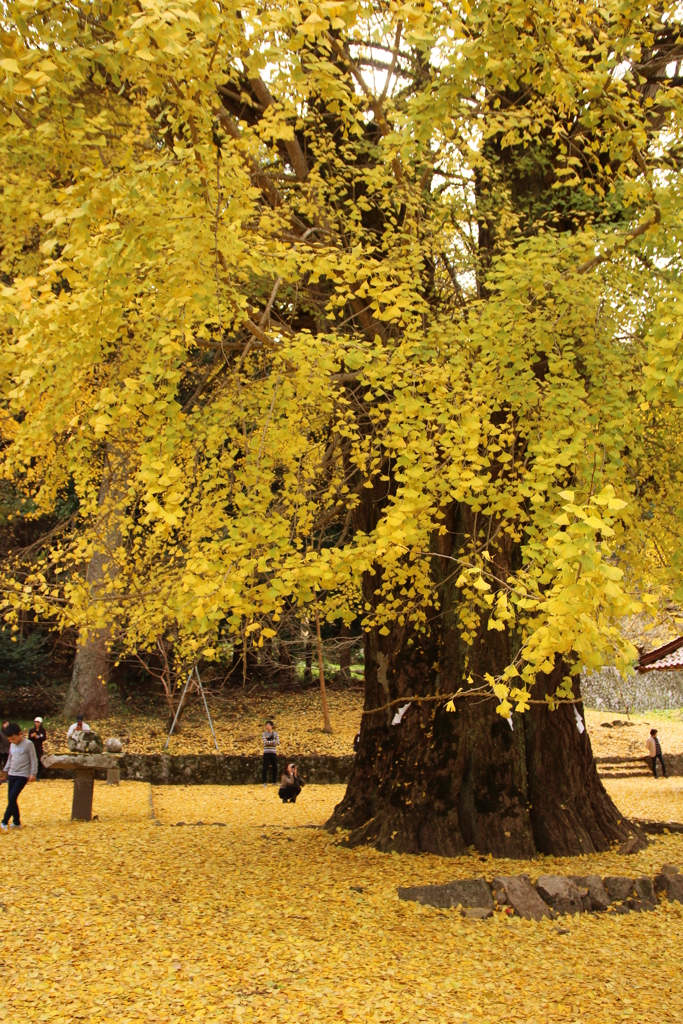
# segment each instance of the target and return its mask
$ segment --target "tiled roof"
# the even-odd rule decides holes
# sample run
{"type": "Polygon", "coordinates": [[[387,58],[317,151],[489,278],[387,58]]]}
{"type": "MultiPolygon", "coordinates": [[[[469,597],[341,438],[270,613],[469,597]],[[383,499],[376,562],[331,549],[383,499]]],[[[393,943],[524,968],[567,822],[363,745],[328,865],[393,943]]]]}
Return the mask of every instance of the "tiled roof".
{"type": "Polygon", "coordinates": [[[683,669],[683,637],[679,637],[657,649],[641,655],[637,667],[640,672],[659,670],[683,669]]]}

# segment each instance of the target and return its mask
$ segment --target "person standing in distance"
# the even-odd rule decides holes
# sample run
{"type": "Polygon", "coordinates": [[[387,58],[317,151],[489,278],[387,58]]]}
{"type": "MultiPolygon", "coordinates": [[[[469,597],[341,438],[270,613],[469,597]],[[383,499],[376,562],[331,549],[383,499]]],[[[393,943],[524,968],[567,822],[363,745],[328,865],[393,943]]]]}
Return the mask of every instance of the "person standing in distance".
{"type": "Polygon", "coordinates": [[[657,759],[661,763],[663,776],[667,777],[666,767],[663,758],[661,745],[657,735],[657,729],[650,729],[650,735],[647,740],[647,745],[648,753],[651,759],[653,773],[655,778],[657,778],[657,759]]]}
{"type": "Polygon", "coordinates": [[[35,748],[38,766],[37,771],[37,779],[40,779],[42,774],[42,761],[43,747],[46,740],[46,731],[43,725],[43,721],[41,717],[34,718],[34,727],[29,731],[28,738],[33,744],[35,748]]]}
{"type": "Polygon", "coordinates": [[[1,774],[1,781],[8,780],[8,802],[3,819],[0,825],[0,830],[7,832],[9,828],[21,828],[19,807],[17,801],[19,795],[27,783],[35,781],[37,770],[37,760],[35,748],[32,742],[24,738],[20,725],[10,722],[3,730],[10,743],[10,751],[4,770],[1,774]],[[10,825],[10,818],[14,820],[10,825]]]}
{"type": "Polygon", "coordinates": [[[75,722],[69,728],[67,732],[67,741],[77,732],[85,731],[90,732],[90,726],[84,722],[82,715],[78,715],[75,722]]]}
{"type": "Polygon", "coordinates": [[[274,729],[274,724],[272,720],[267,720],[263,734],[263,759],[262,780],[263,786],[267,786],[268,778],[268,770],[272,767],[273,783],[277,783],[277,747],[279,744],[279,738],[278,734],[274,729]]]}

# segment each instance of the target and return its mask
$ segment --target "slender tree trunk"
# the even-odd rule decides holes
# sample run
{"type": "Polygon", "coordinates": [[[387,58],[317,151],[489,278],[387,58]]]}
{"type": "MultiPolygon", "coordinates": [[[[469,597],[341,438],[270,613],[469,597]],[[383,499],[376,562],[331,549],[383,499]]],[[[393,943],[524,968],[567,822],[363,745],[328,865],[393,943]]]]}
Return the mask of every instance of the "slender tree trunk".
{"type": "MultiPolygon", "coordinates": [[[[78,645],[74,662],[71,681],[64,707],[64,713],[69,719],[79,713],[88,718],[95,719],[106,716],[109,706],[109,697],[108,688],[110,660],[107,644],[110,632],[106,629],[99,629],[88,634],[78,645]]],[[[88,571],[89,578],[95,559],[91,559],[88,571]]]]}
{"type": "Polygon", "coordinates": [[[350,643],[344,641],[350,640],[351,631],[349,626],[343,626],[341,632],[340,637],[342,641],[342,646],[340,652],[340,679],[344,682],[350,682],[351,676],[350,670],[351,662],[351,647],[350,643]]]}
{"type": "Polygon", "coordinates": [[[315,616],[316,626],[317,647],[319,670],[319,678],[323,715],[324,723],[323,732],[329,734],[333,731],[331,726],[325,686],[323,654],[322,647],[319,613],[316,600],[315,616]]]}
{"type": "Polygon", "coordinates": [[[290,654],[286,644],[277,642],[274,646],[274,653],[277,660],[277,679],[279,683],[288,686],[292,685],[292,663],[290,654]]]}
{"type": "Polygon", "coordinates": [[[312,668],[313,648],[309,635],[306,639],[304,652],[305,664],[303,682],[307,685],[312,682],[312,668]]]}
{"type": "MultiPolygon", "coordinates": [[[[96,607],[99,593],[116,575],[115,552],[121,543],[119,502],[123,499],[127,485],[126,460],[108,449],[98,499],[99,512],[98,533],[103,548],[92,555],[86,573],[86,587],[89,593],[90,609],[93,618],[97,617],[96,607]]],[[[78,642],[71,680],[63,711],[68,718],[80,714],[93,719],[107,715],[109,704],[108,688],[110,661],[108,643],[111,635],[107,628],[95,628],[89,630],[78,642]]]]}

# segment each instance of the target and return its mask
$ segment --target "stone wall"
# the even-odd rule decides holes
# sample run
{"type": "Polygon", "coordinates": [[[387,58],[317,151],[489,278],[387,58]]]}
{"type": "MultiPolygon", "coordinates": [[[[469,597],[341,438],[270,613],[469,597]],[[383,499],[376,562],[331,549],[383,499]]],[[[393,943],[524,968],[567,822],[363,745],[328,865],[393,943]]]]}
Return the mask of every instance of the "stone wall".
{"type": "Polygon", "coordinates": [[[615,669],[604,668],[596,672],[582,674],[581,687],[584,704],[590,708],[618,712],[644,712],[660,709],[676,709],[683,708],[683,672],[675,671],[652,671],[644,673],[636,672],[624,680],[615,669]]]}
{"type": "MultiPolygon", "coordinates": [[[[261,782],[262,756],[215,755],[211,754],[187,755],[153,754],[125,754],[118,758],[122,779],[148,782],[154,785],[197,785],[201,784],[234,785],[256,784],[261,782]]],[[[282,758],[278,759],[278,781],[288,762],[295,762],[305,782],[315,784],[347,784],[354,759],[353,755],[336,756],[326,755],[282,758]]],[[[71,773],[55,769],[46,769],[45,778],[71,777],[71,773]]],[[[97,772],[97,777],[106,778],[106,772],[97,772]]]]}

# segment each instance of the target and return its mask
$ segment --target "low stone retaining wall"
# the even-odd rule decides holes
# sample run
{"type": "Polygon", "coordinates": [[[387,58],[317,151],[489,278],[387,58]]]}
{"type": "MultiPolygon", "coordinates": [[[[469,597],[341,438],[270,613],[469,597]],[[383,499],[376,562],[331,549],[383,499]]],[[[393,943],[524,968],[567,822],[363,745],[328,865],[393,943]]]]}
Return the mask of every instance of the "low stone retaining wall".
{"type": "MultiPolygon", "coordinates": [[[[122,780],[144,781],[156,785],[242,785],[255,784],[261,782],[262,758],[258,755],[176,755],[163,754],[133,754],[113,755],[119,764],[122,780]]],[[[295,756],[278,759],[278,779],[288,761],[294,761],[305,781],[310,784],[348,784],[355,756],[316,755],[295,756]]],[[[624,777],[651,774],[643,758],[615,757],[596,757],[599,774],[608,777],[624,777]]],[[[683,755],[668,755],[665,750],[665,761],[669,775],[683,775],[683,755]]],[[[43,769],[45,779],[72,778],[71,772],[56,769],[43,769]]],[[[96,771],[96,779],[106,779],[106,771],[96,771]]]]}
{"type": "Polygon", "coordinates": [[[444,884],[398,888],[398,898],[443,909],[460,907],[465,916],[477,919],[491,917],[495,910],[532,920],[591,912],[607,912],[621,914],[654,910],[663,896],[672,901],[683,902],[683,876],[676,865],[664,865],[654,879],[647,876],[636,878],[613,876],[602,878],[598,875],[574,876],[541,875],[534,886],[526,875],[495,877],[490,884],[485,878],[459,880],[444,884]]]}
{"type": "MultiPolygon", "coordinates": [[[[262,759],[260,755],[249,756],[200,754],[196,755],[163,754],[125,754],[116,758],[119,764],[122,780],[144,781],[156,785],[247,785],[261,782],[262,759]]],[[[293,756],[278,759],[278,781],[288,762],[295,762],[303,779],[310,784],[346,784],[349,780],[354,759],[354,755],[340,756],[327,755],[311,756],[293,756]]],[[[71,778],[71,773],[54,769],[45,769],[44,778],[71,778]]],[[[106,779],[106,771],[96,773],[97,778],[106,779]]]]}
{"type": "MultiPolygon", "coordinates": [[[[598,772],[602,778],[616,778],[652,776],[652,769],[645,756],[628,757],[610,756],[595,757],[598,772]]],[[[668,776],[683,776],[683,754],[670,754],[664,750],[664,758],[668,776]]],[[[658,765],[658,778],[662,775],[660,763],[658,765]]]]}

